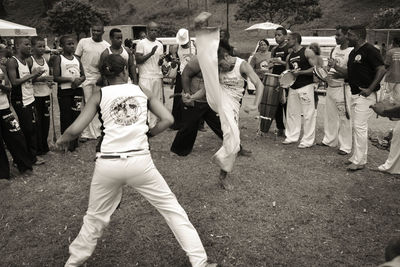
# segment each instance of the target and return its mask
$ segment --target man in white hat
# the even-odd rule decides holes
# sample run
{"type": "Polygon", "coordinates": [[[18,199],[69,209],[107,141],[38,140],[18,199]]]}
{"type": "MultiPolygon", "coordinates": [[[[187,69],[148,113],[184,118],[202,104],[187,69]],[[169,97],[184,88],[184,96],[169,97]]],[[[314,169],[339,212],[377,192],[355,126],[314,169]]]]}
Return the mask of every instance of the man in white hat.
{"type": "Polygon", "coordinates": [[[181,76],[183,71],[187,64],[196,53],[196,48],[193,41],[189,41],[189,30],[182,28],[177,32],[176,39],[177,45],[178,43],[177,55],[180,63],[176,79],[175,89],[174,90],[174,94],[179,96],[175,96],[173,102],[172,114],[175,121],[171,128],[177,130],[181,128],[182,124],[182,113],[184,107],[181,98],[178,94],[182,93],[182,80],[181,76]]]}

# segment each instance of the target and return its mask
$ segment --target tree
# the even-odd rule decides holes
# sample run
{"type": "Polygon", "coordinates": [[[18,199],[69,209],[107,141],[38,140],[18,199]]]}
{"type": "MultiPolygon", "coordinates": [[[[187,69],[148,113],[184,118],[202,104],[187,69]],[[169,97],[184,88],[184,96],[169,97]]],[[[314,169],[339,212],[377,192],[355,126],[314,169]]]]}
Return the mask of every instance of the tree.
{"type": "Polygon", "coordinates": [[[376,13],[372,22],[372,26],[379,28],[400,28],[400,8],[387,8],[385,9],[380,9],[379,13],[376,13]]]}
{"type": "Polygon", "coordinates": [[[89,34],[91,25],[96,21],[99,20],[103,22],[106,25],[111,21],[109,12],[102,9],[97,8],[85,1],[81,0],[62,0],[54,5],[52,9],[47,12],[48,17],[47,21],[50,27],[54,33],[59,34],[70,34],[74,33],[78,36],[78,40],[80,34],[83,33],[87,36],[89,34]]]}
{"type": "Polygon", "coordinates": [[[290,0],[286,1],[278,0],[241,0],[238,4],[238,9],[235,15],[235,20],[256,21],[269,21],[275,23],[281,24],[289,28],[294,25],[309,22],[316,18],[320,18],[322,14],[321,9],[319,4],[319,0],[290,0]]]}

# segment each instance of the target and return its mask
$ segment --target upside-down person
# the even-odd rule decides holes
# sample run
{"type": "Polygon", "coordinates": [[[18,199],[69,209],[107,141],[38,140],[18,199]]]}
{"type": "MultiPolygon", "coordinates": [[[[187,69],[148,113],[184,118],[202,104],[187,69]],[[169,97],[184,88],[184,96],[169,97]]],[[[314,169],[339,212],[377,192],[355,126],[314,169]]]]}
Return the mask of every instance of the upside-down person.
{"type": "Polygon", "coordinates": [[[79,135],[92,120],[98,110],[101,115],[102,127],[102,137],[97,147],[96,164],[90,189],[89,206],[84,219],[84,223],[77,237],[71,244],[69,248],[70,256],[65,266],[80,266],[91,256],[104,229],[108,225],[111,216],[120,202],[124,185],[130,185],[140,193],[162,214],[193,266],[200,267],[217,265],[207,263],[207,256],[197,232],[189,220],[187,215],[154,165],[149,151],[148,136],[157,135],[169,127],[173,122],[173,117],[157,98],[149,91],[132,84],[128,84],[127,62],[119,55],[112,54],[105,58],[101,67],[101,71],[108,81],[109,86],[103,87],[99,92],[95,92],[89,100],[81,114],[76,120],[64,133],[57,142],[58,147],[66,146],[79,135]],[[159,119],[155,126],[149,130],[147,123],[147,111],[148,107],[159,119]]]}
{"type": "Polygon", "coordinates": [[[232,47],[225,41],[219,41],[219,30],[216,28],[209,29],[205,28],[201,30],[201,28],[207,21],[212,14],[203,11],[195,20],[195,25],[199,30],[196,39],[198,51],[198,58],[205,85],[207,101],[212,109],[219,114],[223,133],[223,145],[216,153],[213,158],[221,169],[219,178],[222,187],[230,191],[233,187],[227,175],[232,170],[237,154],[240,149],[240,133],[238,124],[239,116],[240,102],[243,96],[245,78],[249,78],[256,87],[256,97],[253,104],[244,107],[245,112],[256,111],[260,102],[264,87],[260,79],[248,63],[242,59],[232,56],[232,47]]]}

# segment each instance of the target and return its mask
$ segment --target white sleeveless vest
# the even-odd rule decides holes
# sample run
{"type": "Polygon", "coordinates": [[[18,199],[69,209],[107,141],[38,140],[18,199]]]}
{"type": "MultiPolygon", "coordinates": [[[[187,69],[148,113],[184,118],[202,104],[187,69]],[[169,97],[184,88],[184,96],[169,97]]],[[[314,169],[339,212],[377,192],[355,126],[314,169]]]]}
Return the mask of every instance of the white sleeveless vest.
{"type": "MultiPolygon", "coordinates": [[[[122,53],[118,55],[122,55],[120,56],[125,59],[126,63],[128,63],[129,59],[129,54],[123,46],[121,46],[122,48],[122,53]]],[[[114,54],[111,50],[111,47],[108,47],[109,55],[114,54]]]]}
{"type": "MultiPolygon", "coordinates": [[[[61,73],[61,77],[65,77],[78,78],[80,77],[80,63],[76,57],[74,55],[72,60],[67,59],[67,58],[62,55],[60,55],[61,60],[60,65],[61,73]]],[[[69,89],[71,88],[71,84],[70,82],[68,83],[61,83],[60,86],[61,89],[69,89]]]]}
{"type": "MultiPolygon", "coordinates": [[[[34,94],[32,80],[30,80],[16,87],[20,86],[22,98],[22,102],[24,106],[26,106],[34,102],[34,94]]],[[[31,74],[27,61],[24,65],[22,62],[21,63],[17,57],[13,56],[14,59],[16,59],[18,67],[18,72],[19,78],[22,78],[31,74]]]]}
{"type": "MultiPolygon", "coordinates": [[[[33,85],[34,92],[34,96],[41,97],[50,95],[51,91],[51,90],[47,84],[46,82],[35,82],[33,85]]],[[[37,62],[33,56],[32,55],[32,60],[33,64],[32,67],[32,71],[36,70],[36,69],[40,70],[44,69],[46,71],[41,75],[44,76],[49,76],[50,74],[50,70],[48,65],[45,59],[42,57],[44,61],[44,63],[45,64],[41,65],[37,62]]]]}
{"type": "Polygon", "coordinates": [[[148,141],[146,133],[148,132],[147,117],[147,97],[142,91],[139,86],[131,84],[122,84],[103,87],[101,91],[100,111],[99,112],[102,125],[102,138],[98,147],[97,152],[106,153],[120,153],[138,150],[149,150],[148,141]]]}
{"type": "Polygon", "coordinates": [[[245,60],[238,58],[236,58],[235,66],[234,66],[233,70],[232,70],[228,72],[221,72],[219,73],[219,77],[220,83],[223,89],[236,100],[239,101],[242,99],[244,91],[244,84],[245,80],[242,76],[240,72],[240,67],[242,63],[245,60]]]}
{"type": "MultiPolygon", "coordinates": [[[[7,96],[8,95],[4,92],[0,90],[0,110],[9,108],[9,102],[7,96]]],[[[5,85],[5,82],[4,77],[2,81],[1,79],[1,84],[5,85]]],[[[4,74],[4,73],[0,67],[0,74],[4,74]]]]}

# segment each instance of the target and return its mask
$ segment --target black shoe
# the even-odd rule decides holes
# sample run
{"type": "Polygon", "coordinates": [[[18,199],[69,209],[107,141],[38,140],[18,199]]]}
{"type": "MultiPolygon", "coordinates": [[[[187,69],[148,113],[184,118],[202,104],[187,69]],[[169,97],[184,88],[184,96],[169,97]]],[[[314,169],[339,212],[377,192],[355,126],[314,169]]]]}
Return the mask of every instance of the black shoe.
{"type": "Polygon", "coordinates": [[[340,155],[348,155],[348,153],[342,150],[339,150],[337,153],[340,155]]]}
{"type": "Polygon", "coordinates": [[[277,136],[280,137],[285,137],[285,129],[278,129],[277,136]]]}

